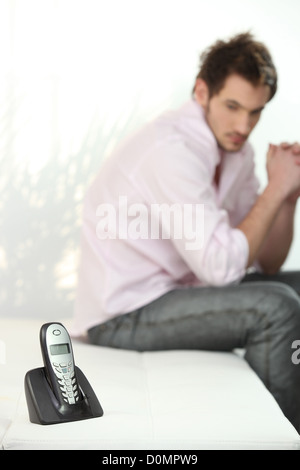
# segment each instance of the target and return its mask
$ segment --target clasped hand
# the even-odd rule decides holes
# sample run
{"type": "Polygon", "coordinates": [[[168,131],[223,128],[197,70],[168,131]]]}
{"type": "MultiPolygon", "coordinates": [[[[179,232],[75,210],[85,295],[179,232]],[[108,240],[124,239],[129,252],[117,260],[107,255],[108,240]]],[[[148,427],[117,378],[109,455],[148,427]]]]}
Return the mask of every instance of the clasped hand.
{"type": "Polygon", "coordinates": [[[298,142],[291,144],[287,142],[284,142],[279,145],[270,144],[267,155],[267,169],[269,182],[276,182],[278,189],[284,191],[286,201],[295,204],[300,195],[300,145],[298,142]]]}

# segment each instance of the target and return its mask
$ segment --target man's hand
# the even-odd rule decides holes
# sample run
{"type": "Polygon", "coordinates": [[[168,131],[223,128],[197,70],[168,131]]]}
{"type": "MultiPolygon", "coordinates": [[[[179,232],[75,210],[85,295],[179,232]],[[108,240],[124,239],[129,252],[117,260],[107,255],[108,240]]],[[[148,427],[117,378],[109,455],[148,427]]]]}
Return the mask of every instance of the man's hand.
{"type": "Polygon", "coordinates": [[[293,153],[293,154],[298,155],[300,154],[300,144],[297,142],[291,144],[287,142],[284,142],[280,144],[279,147],[285,150],[287,150],[291,149],[293,153]]]}
{"type": "MultiPolygon", "coordinates": [[[[296,156],[300,156],[300,143],[296,142],[292,144],[287,142],[282,142],[278,147],[284,150],[290,150],[292,154],[296,156]]],[[[297,201],[300,196],[300,190],[297,190],[286,199],[286,202],[295,205],[297,201]]],[[[297,159],[296,164],[300,164],[297,159]]]]}
{"type": "Polygon", "coordinates": [[[269,183],[276,186],[278,191],[283,195],[283,199],[291,202],[297,199],[300,194],[300,145],[297,143],[293,144],[283,143],[278,146],[270,144],[267,156],[267,171],[269,183]]]}

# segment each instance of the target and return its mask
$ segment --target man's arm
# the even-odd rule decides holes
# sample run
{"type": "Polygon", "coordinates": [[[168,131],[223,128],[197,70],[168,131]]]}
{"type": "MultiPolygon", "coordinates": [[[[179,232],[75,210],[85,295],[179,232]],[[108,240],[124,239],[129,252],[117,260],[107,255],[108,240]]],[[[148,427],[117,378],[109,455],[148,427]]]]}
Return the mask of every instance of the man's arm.
{"type": "Polygon", "coordinates": [[[274,272],[279,269],[286,256],[291,243],[294,209],[292,211],[287,201],[292,195],[300,189],[300,176],[299,155],[293,153],[292,149],[285,149],[281,147],[270,146],[267,157],[268,185],[244,220],[240,223],[238,227],[245,235],[248,241],[249,248],[248,267],[250,267],[257,258],[262,264],[262,268],[269,272],[274,272]],[[285,242],[280,254],[276,255],[276,247],[280,242],[285,242]],[[266,249],[265,247],[270,239],[270,243],[266,249]],[[283,232],[284,230],[289,231],[289,234],[283,232]],[[286,222],[288,226],[282,227],[286,222]],[[282,234],[281,238],[278,233],[282,234]]]}
{"type": "Polygon", "coordinates": [[[257,259],[264,273],[269,274],[276,274],[279,270],[285,261],[289,252],[293,240],[294,230],[294,220],[296,204],[295,202],[284,201],[275,220],[268,236],[263,244],[261,249],[258,254],[257,259]]]}
{"type": "MultiPolygon", "coordinates": [[[[264,243],[257,257],[259,263],[261,267],[266,274],[276,274],[284,263],[286,259],[293,241],[294,231],[294,220],[297,200],[300,196],[300,191],[298,190],[284,201],[267,238],[264,243]]],[[[287,143],[283,143],[279,146],[283,149],[287,150],[291,149],[294,155],[300,155],[300,145],[297,143],[291,144],[287,143]]]]}

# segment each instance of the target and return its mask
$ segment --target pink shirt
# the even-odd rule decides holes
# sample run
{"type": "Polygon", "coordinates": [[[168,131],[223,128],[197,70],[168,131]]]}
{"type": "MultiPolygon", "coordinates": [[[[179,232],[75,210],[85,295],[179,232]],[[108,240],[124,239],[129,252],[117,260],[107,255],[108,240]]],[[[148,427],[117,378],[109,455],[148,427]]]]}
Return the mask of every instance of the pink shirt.
{"type": "Polygon", "coordinates": [[[81,261],[79,269],[77,296],[72,335],[84,334],[88,328],[147,304],[170,290],[187,286],[219,286],[237,282],[244,276],[248,258],[248,244],[244,234],[235,228],[247,214],[257,198],[259,184],[254,172],[253,149],[247,141],[240,152],[224,153],[222,157],[220,181],[217,188],[214,183],[215,170],[221,159],[221,155],[214,136],[206,122],[202,107],[191,99],[178,110],[169,112],[159,117],[122,143],[103,164],[85,198],[81,244],[81,261]],[[152,208],[172,207],[178,209],[173,225],[167,216],[158,215],[152,208]],[[163,237],[156,231],[166,222],[167,227],[163,237]],[[191,237],[197,233],[197,241],[191,237]]]}

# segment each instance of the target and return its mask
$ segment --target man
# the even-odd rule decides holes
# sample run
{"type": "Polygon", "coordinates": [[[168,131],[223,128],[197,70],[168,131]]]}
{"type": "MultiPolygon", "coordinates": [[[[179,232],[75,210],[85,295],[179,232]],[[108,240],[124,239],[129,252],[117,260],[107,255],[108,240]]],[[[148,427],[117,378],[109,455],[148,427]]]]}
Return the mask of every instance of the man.
{"type": "Polygon", "coordinates": [[[296,202],[300,193],[300,166],[299,145],[270,145],[267,154],[268,184],[261,194],[254,172],[253,151],[248,139],[266,105],[274,96],[277,86],[277,74],[268,50],[249,34],[239,34],[228,41],[218,41],[204,53],[191,100],[178,110],[164,114],[125,141],[104,164],[86,196],[82,236],[82,251],[74,329],[75,334],[87,333],[90,342],[100,345],[140,350],[183,349],[229,350],[245,348],[245,358],[277,400],[283,411],[299,431],[300,427],[300,369],[291,360],[293,340],[300,339],[300,301],[293,286],[300,288],[299,273],[278,273],[291,247],[296,202]],[[247,269],[254,266],[258,272],[247,276],[247,269]]]}

